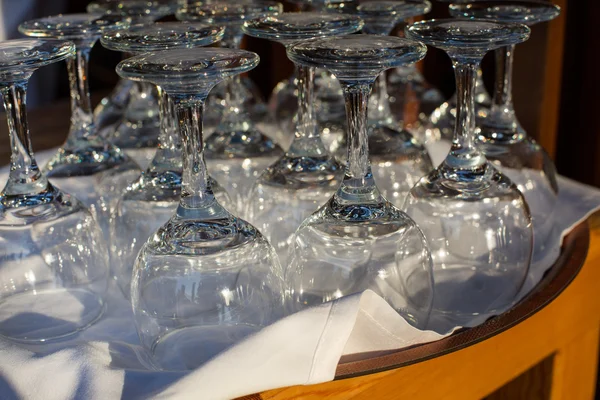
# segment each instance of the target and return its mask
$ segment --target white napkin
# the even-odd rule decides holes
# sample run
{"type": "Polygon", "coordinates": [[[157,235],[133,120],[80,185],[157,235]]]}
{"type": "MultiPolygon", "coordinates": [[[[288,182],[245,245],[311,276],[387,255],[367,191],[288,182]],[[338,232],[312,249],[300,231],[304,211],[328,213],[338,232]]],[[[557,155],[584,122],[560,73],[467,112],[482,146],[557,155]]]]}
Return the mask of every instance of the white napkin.
{"type": "MultiPolygon", "coordinates": [[[[220,354],[198,369],[189,373],[171,373],[151,370],[148,355],[139,345],[130,306],[115,286],[111,285],[106,314],[97,324],[65,341],[45,345],[25,346],[0,338],[0,399],[57,399],[72,398],[109,400],[124,398],[225,399],[283,386],[320,383],[333,379],[340,356],[379,350],[390,350],[441,339],[450,333],[444,335],[429,331],[419,331],[408,324],[381,298],[369,291],[344,298],[288,316],[220,354]]],[[[560,191],[557,218],[556,250],[549,253],[545,259],[532,266],[527,284],[528,290],[538,282],[545,271],[555,261],[559,251],[558,243],[571,228],[600,207],[600,190],[560,177],[559,182],[560,191]]]]}

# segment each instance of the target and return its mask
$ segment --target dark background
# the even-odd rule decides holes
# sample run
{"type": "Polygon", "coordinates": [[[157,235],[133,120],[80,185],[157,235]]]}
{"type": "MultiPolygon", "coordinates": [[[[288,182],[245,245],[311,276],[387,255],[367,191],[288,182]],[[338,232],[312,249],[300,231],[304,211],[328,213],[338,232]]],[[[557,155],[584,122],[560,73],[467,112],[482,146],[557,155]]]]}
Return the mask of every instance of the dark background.
{"type": "MultiPolygon", "coordinates": [[[[600,187],[600,126],[597,121],[600,111],[600,80],[598,76],[598,52],[600,48],[600,26],[594,19],[600,15],[600,2],[591,0],[572,0],[567,3],[564,44],[557,42],[555,46],[564,46],[563,58],[552,62],[562,62],[562,75],[560,85],[558,128],[552,142],[556,144],[555,160],[559,173],[577,180],[600,187]]],[[[544,117],[542,107],[544,92],[543,72],[548,66],[546,60],[548,24],[533,26],[530,40],[518,46],[516,52],[513,91],[516,111],[520,121],[529,134],[539,139],[545,134],[541,121],[544,117]]],[[[63,65],[53,65],[40,70],[33,76],[28,102],[31,113],[32,134],[36,143],[36,111],[68,101],[68,83],[66,69],[63,65]]],[[[276,83],[292,74],[292,63],[286,58],[283,46],[258,39],[246,38],[242,46],[261,55],[261,64],[249,74],[257,84],[266,98],[276,83]]],[[[9,0],[0,3],[2,16],[11,23],[6,24],[7,38],[20,37],[16,29],[20,21],[51,14],[83,12],[89,0],[81,0],[29,0],[30,6],[16,6],[17,2],[9,0]]],[[[106,50],[98,44],[92,50],[89,81],[94,103],[109,92],[117,80],[114,68],[121,58],[120,54],[106,50]]],[[[454,76],[449,59],[442,51],[430,48],[422,67],[427,81],[437,87],[448,97],[454,92],[454,76]]],[[[493,55],[488,55],[483,62],[484,80],[489,91],[492,87],[494,76],[493,55]]],[[[426,18],[447,18],[447,3],[433,1],[433,10],[426,18]]],[[[50,132],[45,129],[44,135],[61,136],[47,142],[60,143],[67,131],[50,132]]],[[[296,10],[292,4],[284,4],[287,11],[296,10]]]]}

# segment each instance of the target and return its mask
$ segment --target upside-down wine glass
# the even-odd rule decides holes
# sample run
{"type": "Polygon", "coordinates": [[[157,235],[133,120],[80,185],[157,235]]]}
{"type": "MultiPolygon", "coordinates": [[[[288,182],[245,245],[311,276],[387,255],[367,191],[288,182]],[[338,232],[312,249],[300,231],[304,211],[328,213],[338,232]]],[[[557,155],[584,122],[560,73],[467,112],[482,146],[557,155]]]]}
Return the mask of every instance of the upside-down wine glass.
{"type": "MultiPolygon", "coordinates": [[[[534,233],[534,259],[542,257],[550,239],[555,236],[552,232],[555,226],[554,212],[558,194],[556,171],[554,164],[544,149],[522,129],[514,111],[512,96],[512,72],[515,44],[495,50],[496,64],[496,79],[492,107],[487,115],[479,124],[478,143],[488,159],[514,182],[523,194],[531,209],[534,233]]],[[[507,1],[485,1],[463,4],[454,4],[450,6],[450,12],[454,16],[485,18],[507,22],[521,23],[529,26],[554,19],[560,14],[560,7],[546,2],[527,0],[509,0],[507,1]]]]}
{"type": "MultiPolygon", "coordinates": [[[[223,47],[240,48],[242,37],[239,31],[244,20],[248,19],[253,12],[257,12],[266,6],[269,11],[273,11],[270,5],[253,4],[251,0],[236,1],[230,0],[183,0],[179,2],[178,11],[175,15],[179,20],[186,20],[201,21],[220,26],[228,26],[225,39],[219,44],[223,47]],[[204,6],[209,3],[214,3],[218,8],[227,7],[229,12],[234,13],[232,5],[249,11],[250,15],[243,15],[240,21],[227,21],[228,17],[221,16],[219,23],[207,21],[204,17],[206,11],[204,6]],[[231,35],[236,28],[240,36],[235,40],[231,35]]],[[[277,143],[282,143],[281,133],[276,127],[275,122],[271,116],[267,105],[259,88],[246,73],[235,79],[236,100],[239,104],[240,108],[244,110],[247,118],[261,130],[276,138],[277,143]]],[[[225,81],[220,83],[211,91],[206,102],[206,111],[204,115],[204,131],[207,137],[211,135],[220,123],[226,110],[230,107],[229,83],[225,81]]],[[[283,5],[282,7],[278,12],[283,12],[283,5]]],[[[256,18],[262,14],[256,14],[256,18]]]]}
{"type": "MultiPolygon", "coordinates": [[[[390,109],[386,78],[385,74],[381,74],[376,81],[369,106],[368,122],[369,148],[370,158],[374,177],[383,196],[395,205],[400,208],[408,192],[420,178],[430,172],[433,168],[429,155],[423,144],[405,127],[403,121],[396,120],[390,109]]],[[[363,33],[381,35],[390,35],[391,31],[398,23],[410,18],[428,13],[432,6],[428,1],[376,1],[361,3],[356,9],[356,13],[364,22],[363,33]]]]}
{"type": "MultiPolygon", "coordinates": [[[[437,142],[441,139],[452,140],[456,120],[457,106],[457,91],[451,98],[440,105],[429,115],[420,122],[418,129],[421,136],[421,140],[427,143],[437,142]]],[[[481,68],[477,70],[474,100],[476,108],[476,118],[479,120],[486,117],[492,102],[483,82],[483,76],[481,68]]],[[[437,1],[449,3],[463,2],[465,0],[439,0],[437,1]]]]}
{"type": "Polygon", "coordinates": [[[202,133],[203,107],[209,92],[219,81],[254,68],[259,60],[257,54],[237,49],[215,48],[193,48],[144,54],[121,62],[116,68],[119,75],[131,79],[145,79],[158,85],[169,94],[176,110],[177,121],[184,148],[184,169],[180,203],[174,216],[148,239],[140,251],[134,269],[131,287],[131,297],[136,324],[142,345],[151,352],[158,367],[169,370],[183,370],[194,369],[219,352],[260,329],[282,315],[284,303],[282,272],[274,249],[255,227],[231,214],[220,205],[213,194],[204,161],[204,143],[202,133]]]}
{"type": "Polygon", "coordinates": [[[91,48],[101,35],[103,30],[108,30],[126,26],[116,17],[85,14],[65,14],[23,22],[18,29],[27,36],[73,40],[76,47],[76,57],[67,60],[70,87],[71,105],[71,125],[66,141],[46,164],[45,169],[50,180],[68,193],[74,195],[86,205],[107,237],[109,216],[116,200],[129,183],[140,174],[140,168],[122,150],[99,135],[93,120],[88,82],[88,65],[91,48]]]}
{"type": "MultiPolygon", "coordinates": [[[[276,250],[282,265],[286,266],[289,247],[294,233],[300,224],[331,196],[340,185],[343,174],[343,168],[327,150],[321,139],[314,111],[314,67],[296,64],[296,74],[299,85],[297,89],[298,113],[294,139],[288,151],[260,175],[250,193],[246,215],[248,220],[260,229],[267,237],[276,250]]],[[[273,40],[288,46],[295,42],[323,37],[336,36],[354,33],[361,29],[362,23],[358,17],[314,12],[293,12],[251,21],[244,23],[244,33],[251,36],[273,40]]]]}
{"type": "MultiPolygon", "coordinates": [[[[148,168],[129,186],[118,202],[115,210],[111,216],[110,248],[112,273],[124,295],[129,299],[131,277],[134,263],[140,248],[149,237],[173,215],[179,203],[183,168],[181,142],[176,125],[173,105],[165,91],[158,87],[161,124],[161,133],[157,150],[148,168]]],[[[100,40],[105,47],[130,53],[145,53],[170,49],[190,48],[209,45],[218,41],[222,38],[225,29],[196,23],[167,22],[142,25],[105,33],[100,40]]],[[[212,190],[216,198],[229,210],[233,205],[227,194],[216,181],[209,177],[212,190]]]]}
{"type": "MultiPolygon", "coordinates": [[[[345,109],[342,90],[336,78],[328,71],[318,68],[314,73],[314,115],[316,116],[321,137],[327,149],[332,153],[344,146],[345,141],[346,123],[345,109]]],[[[284,135],[294,132],[297,121],[298,103],[297,95],[298,79],[295,68],[293,73],[290,77],[279,82],[273,90],[269,99],[269,109],[284,135]]],[[[291,0],[290,2],[298,6],[304,12],[310,11],[322,13],[328,11],[328,1],[320,0],[291,0]]]]}
{"type": "MultiPolygon", "coordinates": [[[[128,80],[119,79],[113,91],[106,97],[101,100],[94,110],[94,121],[99,132],[110,137],[114,142],[124,150],[128,148],[111,136],[115,133],[116,125],[120,123],[126,114],[126,110],[130,107],[129,124],[133,130],[140,126],[150,127],[154,121],[155,126],[158,113],[158,108],[156,99],[152,92],[152,86],[141,87],[128,80]],[[135,123],[135,118],[139,119],[142,123],[135,123]]],[[[174,6],[162,1],[152,0],[98,0],[89,3],[86,9],[89,14],[111,15],[131,19],[132,24],[147,24],[174,12],[174,6]]],[[[140,137],[140,144],[147,143],[149,138],[140,137]]]]}
{"type": "MultiPolygon", "coordinates": [[[[273,129],[275,122],[272,118],[269,112],[268,107],[259,88],[246,73],[239,78],[239,85],[236,87],[238,99],[242,107],[247,113],[249,119],[261,129],[272,135],[276,136],[279,141],[281,139],[279,130],[273,129]]],[[[207,100],[204,118],[204,130],[207,137],[211,135],[222,119],[224,111],[229,105],[227,95],[229,86],[227,82],[221,82],[211,91],[207,100]]],[[[178,5],[179,12],[176,13],[176,17],[181,20],[187,18],[197,18],[200,16],[195,16],[194,8],[206,3],[223,3],[223,0],[179,0],[178,5]]],[[[231,40],[226,39],[219,44],[224,47],[231,47],[231,40]]],[[[237,2],[234,4],[248,3],[248,0],[241,2],[237,2]]],[[[226,0],[225,3],[231,3],[231,0],[226,0]]],[[[216,25],[222,26],[224,24],[221,23],[216,25]]]]}
{"type": "MultiPolygon", "coordinates": [[[[243,103],[240,75],[235,74],[231,79],[224,82],[226,86],[226,105],[220,122],[213,133],[205,139],[206,157],[216,179],[223,184],[236,203],[238,213],[243,216],[250,189],[260,173],[282,155],[283,150],[273,136],[268,136],[263,128],[252,121],[243,103]]],[[[194,20],[225,27],[225,36],[221,45],[230,48],[238,48],[243,37],[242,26],[245,21],[282,13],[282,4],[265,0],[225,0],[216,2],[197,3],[178,9],[177,18],[181,20],[194,20]]]]}
{"type": "Polygon", "coordinates": [[[525,41],[529,36],[530,29],[523,25],[505,23],[488,20],[450,19],[423,21],[406,28],[406,36],[446,51],[452,59],[457,83],[457,120],[451,150],[442,164],[416,184],[407,197],[404,209],[419,225],[425,234],[431,250],[434,268],[435,296],[432,320],[437,331],[444,331],[454,326],[470,326],[481,322],[491,315],[503,312],[513,304],[527,275],[531,259],[533,238],[530,210],[522,194],[512,182],[495,168],[475,144],[476,133],[474,95],[478,66],[487,51],[525,41]]]}
{"type": "Polygon", "coordinates": [[[19,39],[0,42],[0,91],[4,104],[10,137],[11,159],[8,181],[0,194],[0,336],[23,342],[39,343],[68,336],[84,329],[99,319],[104,309],[103,297],[107,287],[108,271],[107,249],[100,228],[80,201],[52,185],[38,167],[33,154],[26,112],[26,91],[29,78],[37,68],[75,56],[75,46],[70,42],[33,39],[19,39]]]}
{"type": "Polygon", "coordinates": [[[413,220],[385,199],[377,187],[370,168],[367,127],[367,113],[369,93],[378,75],[387,69],[420,60],[425,56],[426,47],[420,43],[401,38],[375,35],[350,35],[345,37],[321,39],[297,43],[287,48],[288,57],[298,64],[329,69],[338,79],[344,90],[349,129],[348,150],[348,161],[342,183],[335,194],[318,210],[305,220],[295,234],[291,248],[291,261],[285,276],[290,292],[291,309],[295,310],[370,289],[377,293],[411,324],[422,329],[427,326],[433,298],[433,287],[430,255],[424,235],[413,220]]]}

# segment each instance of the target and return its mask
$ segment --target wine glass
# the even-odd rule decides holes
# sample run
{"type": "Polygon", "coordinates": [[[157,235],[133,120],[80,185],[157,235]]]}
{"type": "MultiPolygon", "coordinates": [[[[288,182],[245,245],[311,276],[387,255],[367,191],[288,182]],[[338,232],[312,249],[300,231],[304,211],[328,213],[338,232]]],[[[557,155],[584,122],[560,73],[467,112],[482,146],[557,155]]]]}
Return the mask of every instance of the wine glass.
{"type": "MultiPolygon", "coordinates": [[[[418,130],[421,136],[422,141],[429,143],[435,142],[441,139],[452,140],[456,120],[457,106],[457,92],[448,100],[439,105],[434,111],[425,118],[422,117],[419,123],[418,130]]],[[[480,67],[476,74],[475,96],[476,117],[478,121],[486,117],[492,102],[483,82],[483,75],[480,67]]],[[[437,1],[451,3],[462,2],[465,0],[439,0],[437,1]]]]}
{"type": "MultiPolygon", "coordinates": [[[[275,138],[277,143],[284,143],[281,133],[278,129],[274,129],[275,123],[270,114],[268,107],[263,98],[261,91],[248,75],[245,74],[236,79],[236,96],[241,108],[246,111],[246,117],[262,131],[275,138]]],[[[221,121],[224,113],[230,107],[230,100],[228,96],[230,84],[225,81],[220,83],[212,90],[207,100],[204,122],[206,137],[210,136],[221,121]]],[[[221,1],[217,0],[181,0],[175,16],[181,20],[196,20],[205,22],[206,13],[202,9],[203,5],[209,3],[221,3],[227,8],[227,3],[245,7],[253,12],[259,11],[260,4],[253,8],[250,0],[246,0],[241,3],[230,0],[221,1]]],[[[223,47],[240,47],[242,36],[235,40],[227,33],[226,38],[219,44],[223,47]]],[[[235,22],[229,21],[209,22],[219,26],[228,25],[232,28],[241,28],[241,24],[247,16],[243,16],[241,21],[235,22]]],[[[266,5],[267,10],[272,6],[266,5]]],[[[278,12],[283,11],[282,7],[278,12]]]]}
{"type": "MultiPolygon", "coordinates": [[[[161,118],[161,132],[158,149],[148,168],[129,186],[118,202],[115,210],[111,216],[110,246],[112,273],[124,295],[130,298],[130,285],[133,266],[138,253],[144,242],[173,215],[179,202],[183,168],[181,142],[176,125],[173,105],[165,91],[158,87],[161,118]]],[[[209,45],[218,41],[223,37],[224,29],[195,23],[165,22],[134,26],[105,33],[101,39],[102,44],[107,48],[128,53],[144,53],[163,50],[196,47],[209,45]]],[[[220,203],[229,208],[234,206],[226,193],[216,181],[209,177],[213,192],[220,203]]]]}
{"type": "MultiPolygon", "coordinates": [[[[423,144],[407,129],[402,121],[396,120],[390,110],[389,99],[385,74],[382,74],[376,81],[371,98],[368,117],[369,150],[373,173],[383,196],[395,205],[401,207],[408,192],[420,178],[432,170],[433,166],[428,153],[423,144]]],[[[394,27],[399,23],[410,18],[428,13],[432,7],[428,1],[379,1],[375,0],[358,5],[355,12],[364,22],[363,33],[382,35],[390,35],[394,27]]]]}
{"type": "Polygon", "coordinates": [[[108,279],[107,249],[100,228],[80,201],[49,183],[46,174],[40,171],[33,154],[28,126],[25,101],[28,81],[35,69],[75,56],[75,47],[71,42],[33,39],[18,39],[0,42],[0,91],[5,107],[12,153],[8,181],[0,194],[0,335],[20,342],[39,343],[68,336],[84,329],[99,319],[104,310],[103,296],[106,290],[108,279]]]}
{"type": "MultiPolygon", "coordinates": [[[[341,86],[333,74],[323,69],[316,69],[314,73],[314,107],[321,138],[329,152],[333,154],[345,145],[346,122],[345,108],[341,86]]],[[[297,123],[298,101],[297,96],[298,78],[295,69],[293,74],[288,78],[278,83],[273,90],[269,99],[269,108],[283,133],[294,132],[297,123]]],[[[322,13],[329,11],[329,1],[323,0],[288,0],[304,12],[309,11],[322,13]]]]}
{"type": "MultiPolygon", "coordinates": [[[[515,114],[512,99],[512,69],[515,45],[495,50],[496,64],[496,80],[492,106],[488,114],[479,124],[478,143],[488,159],[504,174],[515,183],[524,196],[531,209],[534,233],[534,259],[542,256],[555,225],[553,215],[558,195],[557,173],[554,164],[544,149],[532,138],[522,128],[515,114]]],[[[462,4],[454,4],[450,6],[450,13],[454,16],[485,18],[507,22],[521,23],[529,26],[554,19],[560,14],[560,7],[546,2],[527,0],[510,0],[508,1],[485,1],[462,4]]]]}
{"type": "MultiPolygon", "coordinates": [[[[220,122],[213,133],[206,138],[205,149],[209,165],[216,179],[223,184],[236,203],[238,213],[243,214],[248,194],[254,182],[262,171],[282,155],[283,151],[279,144],[263,130],[252,122],[241,96],[243,92],[239,74],[235,74],[231,80],[224,81],[226,85],[225,108],[220,122]]],[[[282,5],[276,2],[263,0],[226,0],[215,2],[201,2],[178,8],[177,18],[181,20],[194,20],[225,27],[225,36],[221,44],[229,48],[238,48],[243,37],[242,24],[247,20],[278,14],[282,12],[282,5]]]]}
{"type": "Polygon", "coordinates": [[[123,61],[117,67],[118,75],[130,79],[144,79],[158,85],[167,92],[174,104],[179,131],[183,141],[184,157],[184,168],[180,203],[174,216],[151,236],[141,249],[134,267],[131,289],[132,304],[137,328],[143,346],[152,353],[153,358],[159,368],[169,370],[186,370],[196,368],[214,355],[265,326],[283,314],[284,293],[281,269],[274,249],[255,227],[231,214],[220,205],[213,194],[204,161],[204,142],[202,132],[203,109],[208,93],[219,81],[254,68],[259,60],[257,54],[237,49],[217,48],[192,48],[149,53],[123,61]]]}
{"type": "MultiPolygon", "coordinates": [[[[157,125],[156,117],[158,113],[158,107],[156,99],[152,92],[152,85],[140,88],[131,81],[119,79],[116,86],[108,96],[103,98],[94,110],[94,121],[98,131],[105,135],[112,135],[115,131],[115,127],[122,121],[131,103],[131,110],[146,110],[146,113],[137,112],[138,116],[145,126],[157,125]],[[146,106],[134,107],[135,103],[144,104],[143,99],[148,99],[146,106]]],[[[147,24],[174,12],[174,2],[169,3],[156,0],[98,0],[90,2],[86,9],[88,13],[93,14],[118,16],[130,19],[133,24],[147,24]]],[[[148,162],[144,155],[134,151],[138,157],[144,157],[138,161],[148,162]]],[[[124,149],[129,149],[124,145],[115,139],[114,143],[124,149]]],[[[141,125],[132,120],[129,125],[133,128],[141,125]]],[[[130,112],[131,116],[136,115],[130,112]]]]}
{"type": "Polygon", "coordinates": [[[450,19],[422,21],[406,28],[406,36],[446,51],[452,59],[457,83],[457,120],[451,150],[442,164],[416,184],[407,197],[404,209],[421,227],[429,243],[433,260],[435,288],[434,319],[440,318],[440,324],[450,324],[441,330],[454,326],[470,325],[496,313],[502,312],[512,305],[527,275],[532,253],[533,234],[529,208],[522,194],[508,177],[499,172],[475,144],[476,133],[474,96],[478,66],[485,53],[491,50],[525,41],[529,36],[530,29],[523,25],[505,23],[488,20],[450,19]]]}
{"type": "Polygon", "coordinates": [[[103,230],[104,234],[108,236],[108,220],[115,201],[128,184],[140,174],[140,168],[122,150],[99,135],[93,121],[88,84],[88,65],[91,48],[101,35],[102,31],[125,26],[119,18],[86,14],[67,14],[26,21],[19,26],[19,31],[28,36],[71,40],[76,45],[76,57],[67,60],[71,100],[71,125],[66,141],[46,164],[45,169],[50,180],[67,192],[75,196],[86,205],[103,230]]]}
{"type": "MultiPolygon", "coordinates": [[[[286,266],[289,248],[294,232],[301,223],[305,219],[331,196],[340,185],[344,169],[327,150],[321,139],[314,110],[314,68],[296,65],[298,81],[298,114],[294,140],[287,152],[260,175],[251,191],[247,205],[246,217],[265,234],[276,250],[281,264],[286,266]]],[[[294,12],[245,22],[243,30],[247,35],[273,40],[288,46],[295,42],[312,39],[354,33],[361,29],[362,23],[358,17],[314,12],[294,12]]]]}
{"type": "Polygon", "coordinates": [[[424,235],[414,221],[382,196],[371,173],[367,129],[367,110],[369,94],[376,79],[384,70],[420,60],[425,56],[426,47],[420,43],[401,38],[364,34],[300,42],[288,47],[288,57],[298,64],[329,69],[338,79],[344,90],[348,120],[348,161],[342,183],[334,195],[319,209],[304,221],[295,234],[291,248],[291,261],[285,276],[290,289],[291,309],[295,310],[370,289],[382,297],[411,324],[422,329],[427,326],[433,298],[433,285],[431,271],[431,258],[424,235]]]}

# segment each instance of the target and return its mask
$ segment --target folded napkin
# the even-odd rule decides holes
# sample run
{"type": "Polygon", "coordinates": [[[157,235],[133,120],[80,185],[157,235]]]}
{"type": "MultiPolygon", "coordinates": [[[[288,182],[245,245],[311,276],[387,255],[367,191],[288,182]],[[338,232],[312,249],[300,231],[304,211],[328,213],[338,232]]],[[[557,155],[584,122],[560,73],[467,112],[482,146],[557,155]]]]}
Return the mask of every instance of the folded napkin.
{"type": "MultiPolygon", "coordinates": [[[[313,384],[332,380],[340,357],[364,352],[396,349],[441,339],[454,331],[452,326],[444,327],[443,317],[432,315],[438,321],[436,330],[442,334],[431,331],[420,331],[410,325],[382,299],[370,291],[339,299],[286,317],[218,355],[201,367],[189,373],[173,373],[152,370],[148,354],[140,347],[133,320],[131,308],[115,286],[111,284],[105,316],[99,322],[86,330],[63,341],[44,345],[21,345],[0,338],[0,399],[117,399],[122,398],[131,399],[152,397],[162,399],[225,399],[279,387],[301,384],[313,384]]],[[[551,266],[559,255],[561,239],[572,228],[600,207],[600,190],[560,177],[559,182],[560,192],[556,216],[555,246],[533,265],[522,295],[526,294],[541,278],[546,269],[551,266]]],[[[444,150],[437,149],[432,154],[440,154],[444,150]]],[[[475,325],[484,321],[476,320],[469,325],[475,325]]]]}

